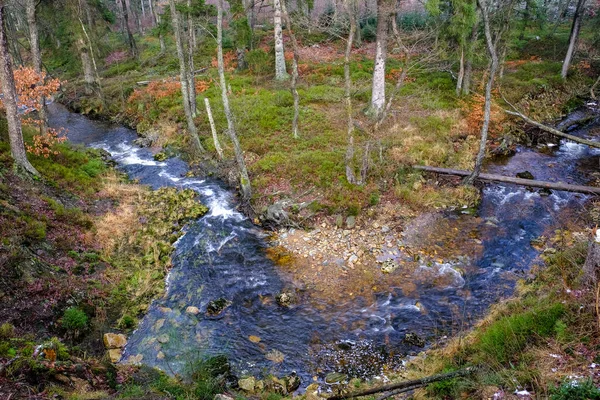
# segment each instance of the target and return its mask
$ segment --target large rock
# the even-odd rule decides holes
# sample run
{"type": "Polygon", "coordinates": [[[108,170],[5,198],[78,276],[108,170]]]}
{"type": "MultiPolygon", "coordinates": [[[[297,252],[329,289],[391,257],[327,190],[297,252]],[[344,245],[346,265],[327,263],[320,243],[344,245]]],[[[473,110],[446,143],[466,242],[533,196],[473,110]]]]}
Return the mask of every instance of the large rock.
{"type": "Polygon", "coordinates": [[[121,358],[122,354],[122,350],[117,348],[118,349],[110,349],[108,350],[108,354],[109,358],[112,363],[117,363],[121,358]]]}
{"type": "Polygon", "coordinates": [[[425,345],[425,340],[416,334],[417,333],[410,332],[405,335],[403,342],[409,345],[420,347],[424,347],[425,345]]]}
{"type": "Polygon", "coordinates": [[[238,380],[238,384],[239,388],[245,391],[250,393],[254,392],[256,383],[256,379],[253,377],[247,377],[249,378],[245,378],[238,380]]]}
{"type": "Polygon", "coordinates": [[[110,333],[105,333],[103,337],[104,344],[106,348],[111,349],[119,349],[125,347],[127,340],[126,336],[122,334],[110,333]]]}

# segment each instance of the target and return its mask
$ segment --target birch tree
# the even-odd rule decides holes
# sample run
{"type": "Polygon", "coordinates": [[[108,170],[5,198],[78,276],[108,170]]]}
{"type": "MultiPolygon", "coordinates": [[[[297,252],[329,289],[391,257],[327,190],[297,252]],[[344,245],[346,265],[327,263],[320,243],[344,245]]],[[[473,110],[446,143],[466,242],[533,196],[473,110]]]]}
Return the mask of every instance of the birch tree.
{"type": "Polygon", "coordinates": [[[561,76],[563,80],[567,77],[568,70],[572,61],[576,48],[579,36],[583,14],[585,7],[586,0],[578,0],[576,10],[573,19],[569,39],[569,43],[566,55],[562,65],[561,76]]]}
{"type": "Polygon", "coordinates": [[[346,179],[351,184],[356,184],[356,178],[353,164],[354,154],[354,129],[353,112],[351,96],[350,60],[356,27],[356,21],[353,14],[353,6],[351,3],[352,0],[346,0],[346,5],[350,23],[350,27],[346,45],[344,60],[344,68],[345,90],[344,96],[347,119],[347,140],[348,140],[345,158],[346,179]]]}
{"type": "Polygon", "coordinates": [[[252,195],[250,180],[240,144],[237,135],[232,111],[230,107],[224,70],[223,51],[222,45],[223,29],[223,0],[217,0],[217,55],[218,71],[221,90],[222,100],[224,111],[227,121],[227,132],[233,145],[235,156],[239,171],[240,177],[240,183],[242,195],[244,200],[249,201],[252,195]]]}
{"type": "Polygon", "coordinates": [[[293,32],[291,22],[285,3],[282,3],[282,9],[285,20],[292,45],[293,52],[292,69],[292,75],[290,88],[294,101],[294,114],[292,124],[292,132],[295,139],[299,137],[298,129],[299,109],[299,96],[297,88],[298,74],[299,51],[295,35],[293,32]]]}
{"type": "Polygon", "coordinates": [[[389,0],[377,0],[377,32],[375,62],[372,82],[371,111],[374,117],[378,118],[385,105],[385,72],[387,56],[388,25],[390,13],[390,6],[388,3],[389,0]]]}
{"type": "Polygon", "coordinates": [[[283,38],[282,27],[282,13],[281,0],[274,0],[274,14],[273,18],[274,24],[274,37],[275,45],[274,43],[275,57],[275,80],[284,80],[288,78],[285,62],[283,38]]]}
{"type": "Polygon", "coordinates": [[[188,132],[196,153],[201,153],[205,151],[199,140],[197,128],[194,121],[192,106],[190,102],[190,92],[189,83],[190,83],[188,67],[189,67],[189,61],[185,55],[184,42],[179,13],[176,8],[175,0],[169,0],[173,28],[176,41],[177,53],[180,69],[180,80],[183,106],[187,124],[188,132]]]}
{"type": "Polygon", "coordinates": [[[12,157],[16,168],[27,172],[34,175],[38,175],[37,171],[30,163],[27,158],[23,139],[21,123],[18,114],[15,85],[11,59],[8,48],[8,43],[6,35],[5,24],[6,13],[5,0],[0,0],[0,78],[3,96],[2,100],[6,111],[10,148],[12,157]]]}

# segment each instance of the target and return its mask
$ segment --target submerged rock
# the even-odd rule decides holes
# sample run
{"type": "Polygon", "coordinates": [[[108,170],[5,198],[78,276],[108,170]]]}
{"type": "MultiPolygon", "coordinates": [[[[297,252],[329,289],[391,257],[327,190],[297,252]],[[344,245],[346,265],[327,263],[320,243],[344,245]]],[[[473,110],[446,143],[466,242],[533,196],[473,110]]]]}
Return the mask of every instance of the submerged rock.
{"type": "Polygon", "coordinates": [[[221,314],[224,310],[232,304],[230,301],[224,298],[220,298],[209,302],[206,308],[206,314],[210,316],[217,316],[221,314]]]}
{"type": "Polygon", "coordinates": [[[391,260],[387,260],[382,263],[381,270],[384,273],[388,274],[393,272],[400,266],[395,261],[391,260]]]}
{"type": "Polygon", "coordinates": [[[516,175],[516,177],[523,179],[533,180],[535,179],[532,173],[528,171],[521,171],[523,172],[518,172],[516,175]]]}
{"type": "Polygon", "coordinates": [[[188,306],[186,309],[186,313],[192,314],[193,315],[197,315],[200,311],[198,307],[192,306],[188,306]]]}
{"type": "Polygon", "coordinates": [[[403,340],[403,343],[414,346],[420,347],[424,347],[425,345],[425,340],[416,334],[417,333],[410,332],[405,335],[405,336],[403,340]]]}
{"type": "Polygon", "coordinates": [[[297,299],[295,293],[291,292],[282,292],[276,296],[276,300],[277,304],[283,307],[289,307],[293,305],[293,304],[297,302],[297,299]]]}
{"type": "Polygon", "coordinates": [[[168,158],[166,154],[162,152],[160,152],[154,155],[154,160],[159,162],[163,162],[164,161],[168,158]]]}

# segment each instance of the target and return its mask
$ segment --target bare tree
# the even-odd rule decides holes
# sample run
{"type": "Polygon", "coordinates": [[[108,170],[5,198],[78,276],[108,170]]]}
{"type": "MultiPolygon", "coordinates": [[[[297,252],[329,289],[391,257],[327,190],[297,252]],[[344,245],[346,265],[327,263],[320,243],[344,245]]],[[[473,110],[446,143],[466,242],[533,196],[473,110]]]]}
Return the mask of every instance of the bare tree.
{"type": "Polygon", "coordinates": [[[34,175],[38,175],[37,170],[31,165],[26,156],[26,152],[23,139],[21,123],[18,114],[15,85],[11,59],[9,53],[5,27],[5,19],[6,13],[5,0],[0,0],[0,77],[3,95],[3,101],[6,113],[11,154],[16,167],[34,175]]]}
{"type": "Polygon", "coordinates": [[[291,22],[285,3],[281,3],[283,13],[292,45],[293,52],[292,69],[292,75],[290,88],[294,101],[294,114],[292,124],[292,132],[295,139],[299,137],[298,129],[299,109],[299,95],[297,89],[298,73],[299,51],[295,35],[293,32],[291,22]]]}
{"type": "Polygon", "coordinates": [[[273,19],[274,23],[275,57],[275,80],[284,80],[288,78],[285,62],[283,38],[282,27],[282,17],[281,19],[282,11],[281,0],[274,0],[274,14],[273,19]]]}
{"type": "Polygon", "coordinates": [[[197,117],[197,106],[194,67],[193,53],[196,46],[194,23],[191,8],[191,0],[187,0],[187,7],[188,7],[186,15],[187,23],[187,40],[188,72],[187,76],[188,80],[189,98],[190,107],[193,117],[197,117]]]}
{"type": "Polygon", "coordinates": [[[205,106],[210,126],[214,144],[216,150],[219,158],[222,160],[224,156],[222,148],[219,141],[211,108],[210,103],[208,98],[204,98],[205,106]]]}
{"type": "Polygon", "coordinates": [[[562,67],[561,74],[562,79],[566,79],[568,71],[574,55],[576,48],[582,21],[586,0],[578,0],[576,10],[573,19],[569,40],[569,44],[562,67]]]}
{"type": "Polygon", "coordinates": [[[490,19],[489,14],[490,10],[484,0],[478,0],[478,4],[480,9],[484,25],[484,30],[487,49],[491,60],[488,78],[485,90],[484,116],[481,131],[481,136],[479,150],[477,155],[473,172],[463,181],[467,185],[472,185],[474,181],[478,176],[481,170],[487,147],[487,139],[491,114],[492,92],[495,76],[499,66],[499,61],[497,53],[497,43],[499,34],[495,41],[492,36],[490,19]]]}
{"type": "Polygon", "coordinates": [[[224,111],[227,121],[228,127],[227,132],[233,144],[235,156],[240,175],[240,183],[243,199],[249,202],[252,194],[250,181],[242,150],[237,135],[233,115],[230,107],[224,71],[223,50],[222,46],[223,26],[223,0],[218,0],[217,3],[217,53],[218,70],[224,111]]]}
{"type": "MultiPolygon", "coordinates": [[[[29,33],[30,48],[33,66],[36,73],[41,77],[42,75],[42,64],[39,40],[38,25],[36,15],[36,0],[26,0],[26,10],[29,33]]],[[[40,100],[40,108],[38,112],[38,116],[40,120],[40,134],[45,134],[47,127],[47,111],[44,96],[40,100]]]]}
{"type": "Polygon", "coordinates": [[[356,184],[356,179],[353,163],[354,155],[354,129],[353,112],[351,94],[350,58],[354,41],[354,37],[356,29],[356,20],[354,17],[354,8],[351,0],[346,0],[346,6],[350,24],[349,32],[346,44],[344,63],[345,93],[344,92],[345,105],[347,117],[347,137],[348,143],[345,158],[346,180],[351,184],[356,184]]]}
{"type": "Polygon", "coordinates": [[[200,153],[204,152],[204,149],[199,140],[197,128],[194,121],[192,106],[190,103],[190,80],[188,74],[189,61],[185,56],[184,44],[181,23],[179,17],[179,13],[176,8],[175,0],[169,0],[174,33],[176,41],[177,53],[180,69],[180,79],[182,98],[188,131],[194,147],[195,152],[200,153]]]}

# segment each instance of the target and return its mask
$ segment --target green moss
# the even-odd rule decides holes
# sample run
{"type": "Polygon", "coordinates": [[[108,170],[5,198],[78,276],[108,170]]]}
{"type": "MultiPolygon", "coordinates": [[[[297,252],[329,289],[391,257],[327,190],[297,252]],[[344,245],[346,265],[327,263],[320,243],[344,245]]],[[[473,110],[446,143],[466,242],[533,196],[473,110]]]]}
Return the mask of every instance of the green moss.
{"type": "Polygon", "coordinates": [[[78,332],[82,331],[86,329],[88,325],[88,317],[84,311],[77,307],[73,306],[65,310],[65,311],[62,317],[61,324],[64,329],[71,332],[78,332]]]}

